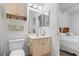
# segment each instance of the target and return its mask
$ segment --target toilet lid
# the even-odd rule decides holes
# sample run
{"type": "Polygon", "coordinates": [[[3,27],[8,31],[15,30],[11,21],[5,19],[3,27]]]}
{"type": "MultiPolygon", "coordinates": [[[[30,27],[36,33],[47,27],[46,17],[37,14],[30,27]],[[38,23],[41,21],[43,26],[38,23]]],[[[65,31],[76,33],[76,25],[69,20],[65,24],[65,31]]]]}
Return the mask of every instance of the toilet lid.
{"type": "Polygon", "coordinates": [[[24,50],[20,49],[21,50],[15,50],[11,52],[10,56],[25,56],[24,50]]]}

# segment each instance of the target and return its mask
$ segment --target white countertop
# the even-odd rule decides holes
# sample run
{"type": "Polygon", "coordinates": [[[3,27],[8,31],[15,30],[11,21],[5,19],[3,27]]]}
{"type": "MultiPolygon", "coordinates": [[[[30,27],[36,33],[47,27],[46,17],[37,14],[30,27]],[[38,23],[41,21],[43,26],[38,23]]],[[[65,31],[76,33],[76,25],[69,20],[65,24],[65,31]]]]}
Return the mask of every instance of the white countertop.
{"type": "Polygon", "coordinates": [[[49,35],[44,35],[46,36],[39,35],[41,36],[37,36],[34,34],[32,34],[27,37],[34,39],[40,38],[49,37],[51,36],[49,35]]]}

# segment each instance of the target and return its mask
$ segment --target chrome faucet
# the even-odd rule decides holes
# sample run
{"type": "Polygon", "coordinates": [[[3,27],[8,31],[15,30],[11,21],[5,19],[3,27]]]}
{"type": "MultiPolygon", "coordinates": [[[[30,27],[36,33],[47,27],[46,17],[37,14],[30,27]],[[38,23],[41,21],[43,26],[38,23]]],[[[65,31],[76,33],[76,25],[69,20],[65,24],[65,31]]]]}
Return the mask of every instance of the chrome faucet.
{"type": "Polygon", "coordinates": [[[39,36],[40,33],[42,36],[45,36],[45,32],[46,34],[45,29],[41,28],[38,34],[38,32],[37,31],[36,36],[39,36]]]}
{"type": "Polygon", "coordinates": [[[42,29],[42,35],[45,36],[45,31],[46,30],[42,29]]]}

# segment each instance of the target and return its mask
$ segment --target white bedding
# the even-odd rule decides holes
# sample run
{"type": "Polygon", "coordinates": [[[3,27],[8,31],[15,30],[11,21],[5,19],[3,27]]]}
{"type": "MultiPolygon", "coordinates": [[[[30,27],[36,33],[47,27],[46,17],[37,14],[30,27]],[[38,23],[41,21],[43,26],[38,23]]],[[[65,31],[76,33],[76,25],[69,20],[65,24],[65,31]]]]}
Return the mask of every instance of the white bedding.
{"type": "Polygon", "coordinates": [[[64,50],[71,53],[76,53],[74,54],[79,55],[79,35],[68,35],[70,36],[66,35],[61,35],[60,46],[61,50],[64,50]]]}

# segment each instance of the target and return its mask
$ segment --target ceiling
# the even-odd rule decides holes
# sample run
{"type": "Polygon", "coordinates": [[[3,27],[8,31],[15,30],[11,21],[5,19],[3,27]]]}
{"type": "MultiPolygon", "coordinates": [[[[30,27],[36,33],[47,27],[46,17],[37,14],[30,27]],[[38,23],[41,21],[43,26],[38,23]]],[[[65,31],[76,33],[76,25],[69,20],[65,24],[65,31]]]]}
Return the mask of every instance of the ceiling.
{"type": "Polygon", "coordinates": [[[31,3],[39,6],[44,6],[46,4],[44,3],[31,3]]]}
{"type": "MultiPolygon", "coordinates": [[[[58,3],[58,7],[59,6],[61,11],[63,12],[74,13],[79,12],[79,3],[58,3]]],[[[31,4],[43,7],[47,4],[45,3],[33,3],[31,4]]]]}
{"type": "Polygon", "coordinates": [[[74,13],[75,12],[79,12],[79,3],[59,3],[60,10],[62,10],[64,12],[74,13]]]}

